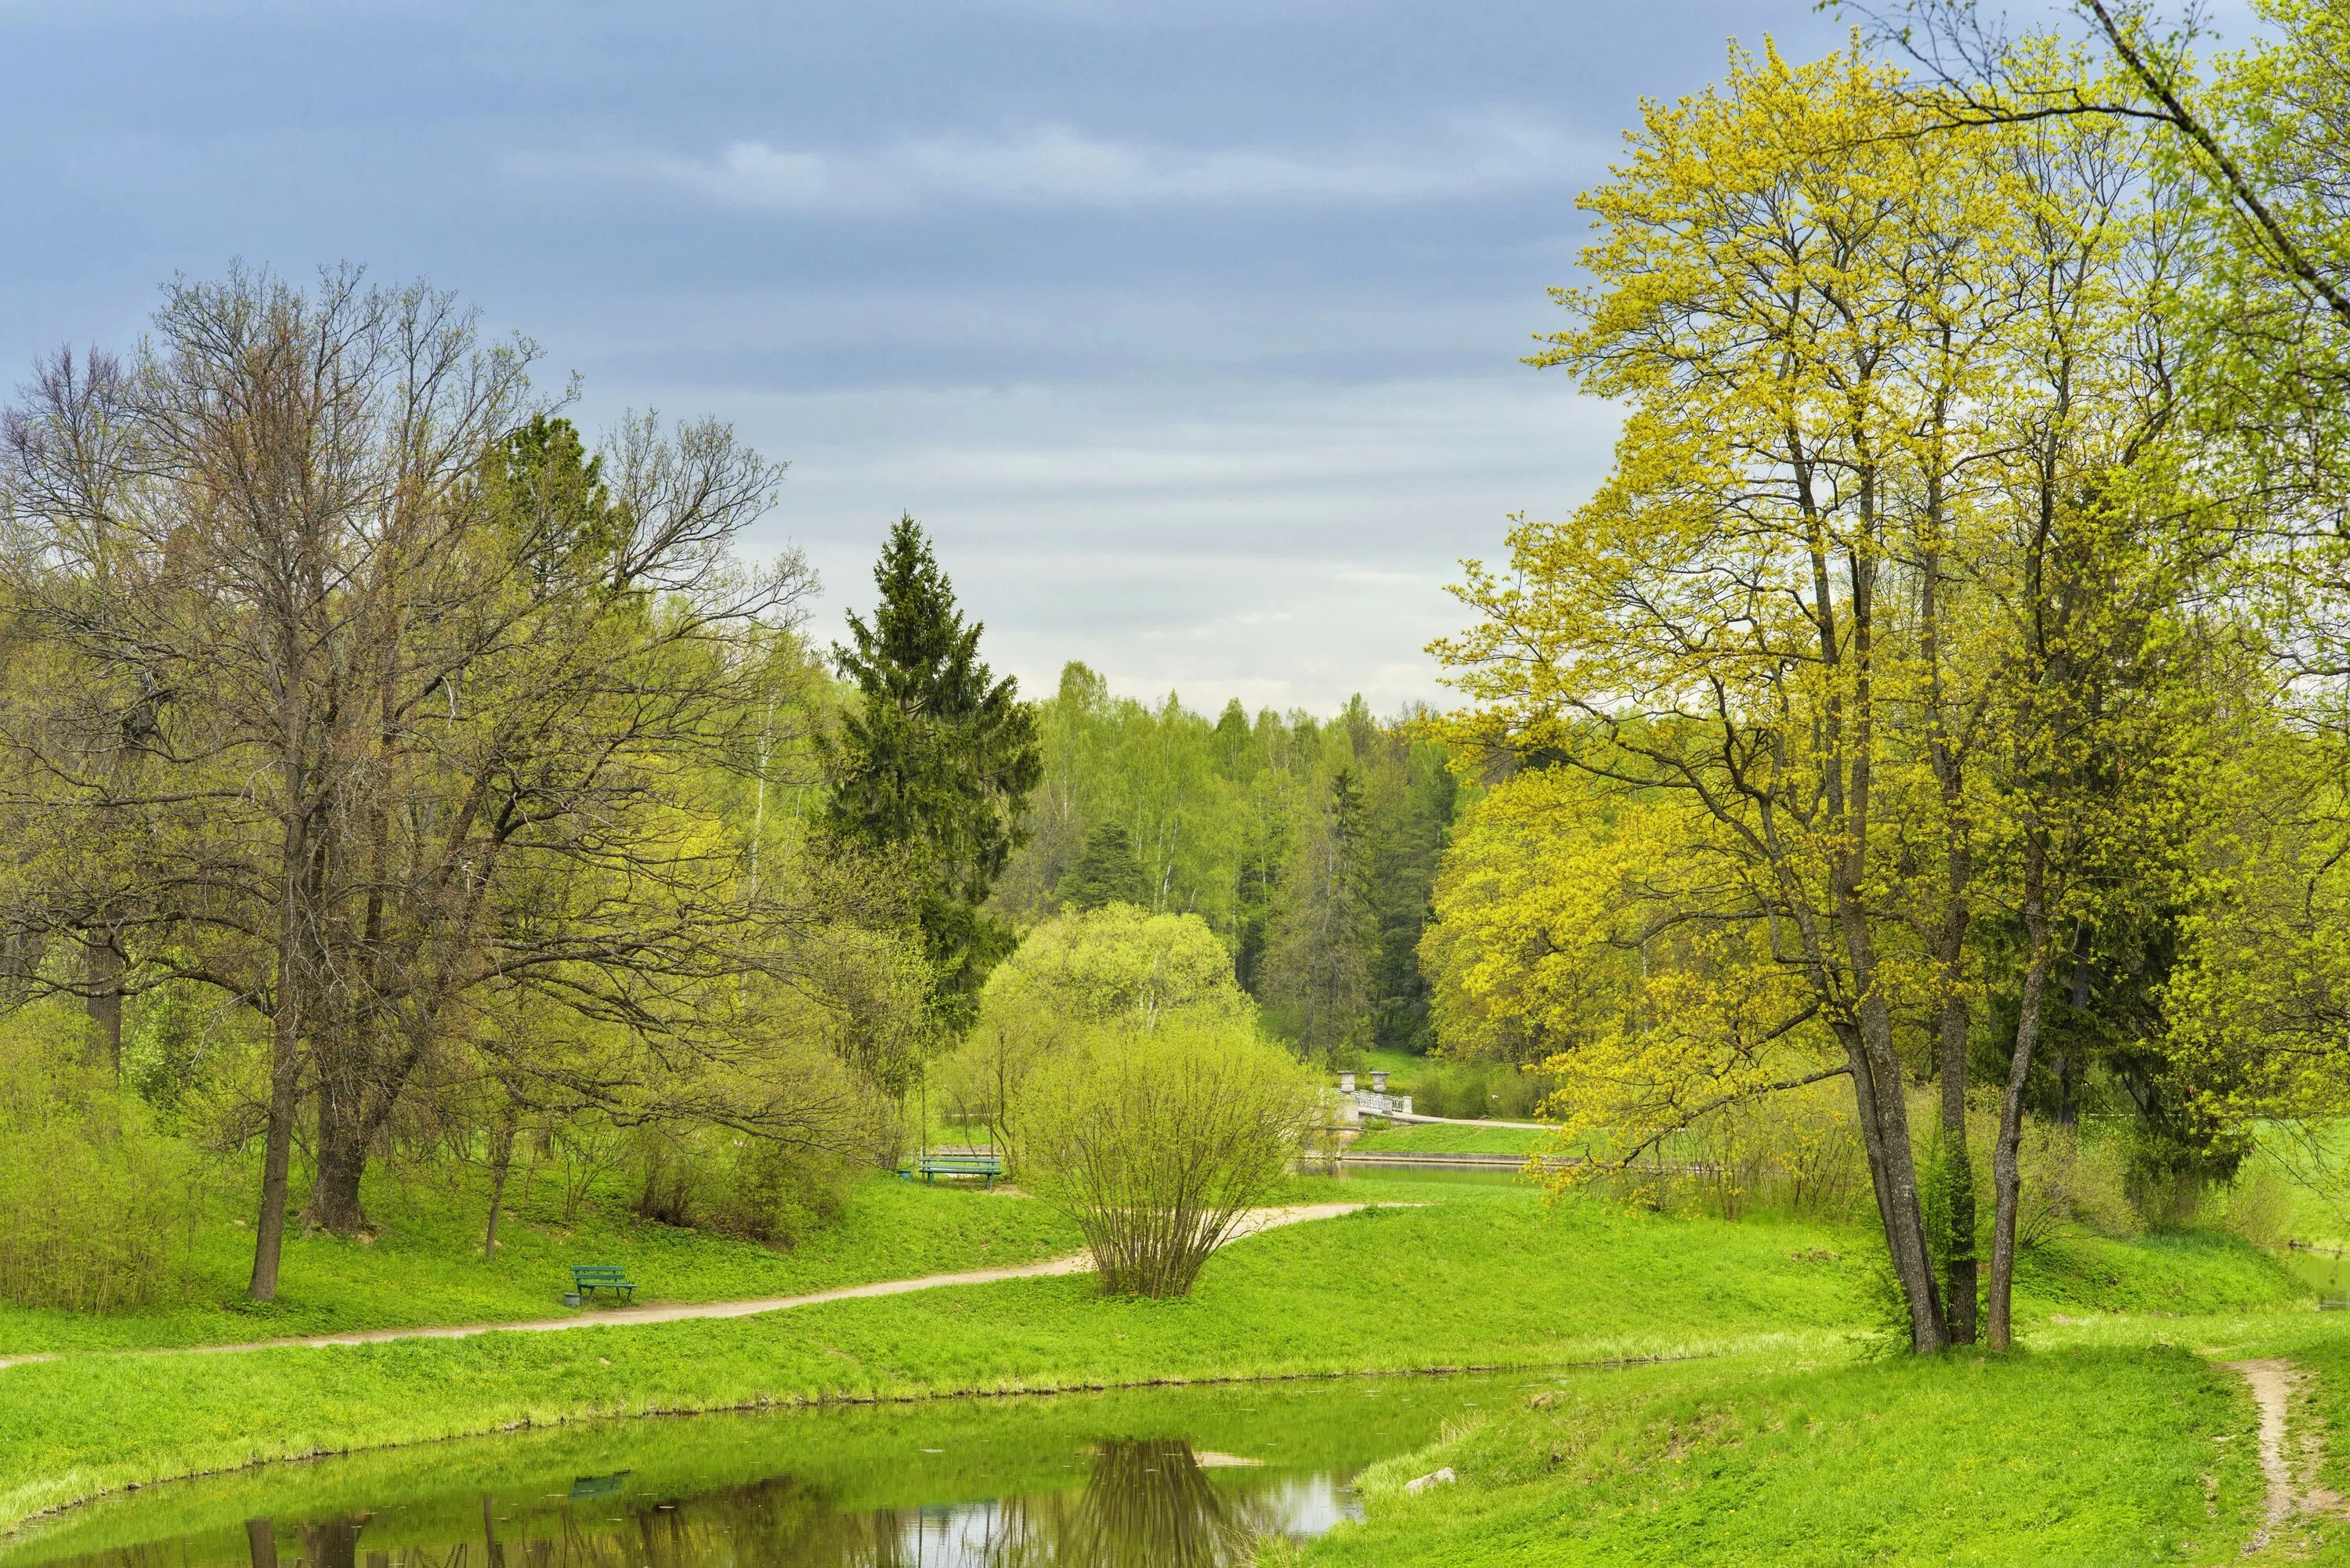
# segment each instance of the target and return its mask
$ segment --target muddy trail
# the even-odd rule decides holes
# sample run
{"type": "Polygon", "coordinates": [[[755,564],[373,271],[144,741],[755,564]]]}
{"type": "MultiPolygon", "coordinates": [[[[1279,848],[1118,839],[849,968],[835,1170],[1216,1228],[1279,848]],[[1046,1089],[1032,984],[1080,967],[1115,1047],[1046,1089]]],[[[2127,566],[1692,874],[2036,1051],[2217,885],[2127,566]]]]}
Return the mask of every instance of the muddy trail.
{"type": "Polygon", "coordinates": [[[2262,1521],[2242,1549],[2247,1557],[2285,1541],[2299,1521],[2344,1516],[2345,1498],[2320,1483],[2319,1473],[2324,1455],[2324,1430],[2303,1396],[2308,1375],[2282,1357],[2221,1363],[2222,1368],[2243,1377],[2254,1399],[2259,1417],[2258,1430],[2259,1459],[2266,1487],[2262,1521]]]}

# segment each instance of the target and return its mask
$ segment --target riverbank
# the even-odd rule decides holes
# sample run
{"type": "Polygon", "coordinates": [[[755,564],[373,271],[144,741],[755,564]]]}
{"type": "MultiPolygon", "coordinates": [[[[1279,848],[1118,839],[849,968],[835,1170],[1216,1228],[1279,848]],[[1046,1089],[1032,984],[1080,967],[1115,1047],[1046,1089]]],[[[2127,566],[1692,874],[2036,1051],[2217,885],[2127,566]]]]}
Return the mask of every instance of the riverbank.
{"type": "MultiPolygon", "coordinates": [[[[1490,1563],[1544,1568],[1668,1563],[1690,1568],[1756,1564],[2137,1565],[2235,1563],[2265,1518],[2257,1416],[2246,1381],[2175,1338],[2182,1325],[2136,1320],[2124,1332],[2135,1344],[2053,1344],[2001,1358],[1968,1354],[1923,1360],[1754,1357],[1561,1378],[1553,1389],[1510,1400],[1488,1421],[1364,1476],[1368,1517],[1299,1551],[1267,1553],[1267,1562],[1309,1568],[1419,1568],[1490,1563]],[[1404,1482],[1443,1468],[1458,1480],[1409,1494],[1404,1482]]],[[[2224,1336],[2245,1332],[2244,1320],[2211,1320],[2192,1332],[2224,1336]]]]}
{"type": "MultiPolygon", "coordinates": [[[[1870,1273],[1857,1231],[1835,1227],[1641,1217],[1583,1200],[1548,1207],[1523,1189],[1326,1183],[1329,1197],[1427,1199],[1426,1208],[1375,1210],[1249,1239],[1213,1261],[1189,1301],[1105,1301],[1085,1277],[1030,1279],[816,1306],[768,1317],[350,1346],[255,1350],[234,1355],[88,1354],[0,1371],[0,1524],[129,1485],[299,1455],[366,1449],[582,1419],[680,1411],[1483,1366],[1517,1366],[1770,1351],[1782,1357],[1831,1357],[1869,1322],[1870,1273]]],[[[2033,1313],[2289,1309],[2308,1297],[2268,1259],[2227,1241],[2180,1246],[2082,1240],[2069,1264],[2032,1274],[2023,1298],[2033,1313]]]]}

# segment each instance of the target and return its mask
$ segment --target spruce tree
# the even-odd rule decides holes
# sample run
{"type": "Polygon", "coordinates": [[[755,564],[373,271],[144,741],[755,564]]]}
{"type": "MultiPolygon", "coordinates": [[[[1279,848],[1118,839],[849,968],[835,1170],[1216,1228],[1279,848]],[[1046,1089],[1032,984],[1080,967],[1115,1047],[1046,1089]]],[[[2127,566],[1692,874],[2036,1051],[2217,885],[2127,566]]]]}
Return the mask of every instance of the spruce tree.
{"type": "Polygon", "coordinates": [[[920,524],[906,515],[894,526],[874,571],[879,599],[870,622],[850,612],[851,646],[833,648],[837,666],[859,694],[826,747],[829,794],[821,825],[834,842],[868,857],[907,888],[931,975],[931,999],[938,1023],[951,1034],[967,1028],[987,974],[1014,943],[1014,934],[981,909],[1010,851],[1022,841],[1021,809],[1042,774],[1034,712],[1019,700],[1014,678],[995,679],[977,650],[983,625],[965,622],[920,524]]]}
{"type": "Polygon", "coordinates": [[[1149,901],[1146,879],[1128,832],[1117,824],[1100,824],[1089,831],[1082,850],[1060,885],[1059,895],[1064,906],[1079,910],[1094,909],[1113,902],[1144,907],[1149,901]]]}

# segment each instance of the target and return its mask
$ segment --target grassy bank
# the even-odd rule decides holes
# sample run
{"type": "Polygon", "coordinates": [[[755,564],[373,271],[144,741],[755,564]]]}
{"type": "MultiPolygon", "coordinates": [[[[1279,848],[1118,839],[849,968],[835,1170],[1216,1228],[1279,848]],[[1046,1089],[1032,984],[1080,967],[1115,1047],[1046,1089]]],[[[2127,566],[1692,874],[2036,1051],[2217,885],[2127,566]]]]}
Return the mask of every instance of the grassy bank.
{"type": "Polygon", "coordinates": [[[1551,1137],[1548,1133],[1519,1127],[1471,1126],[1449,1124],[1392,1124],[1367,1130],[1349,1147],[1364,1152],[1464,1153],[1528,1155],[1551,1137]]]}
{"type": "Polygon", "coordinates": [[[251,1265],[251,1232],[238,1219],[216,1217],[196,1237],[185,1295],[135,1313],[103,1317],[0,1304],[0,1356],[53,1350],[238,1343],[364,1329],[522,1320],[560,1315],[570,1262],[618,1263],[649,1301],[699,1302],[796,1293],[853,1283],[1024,1262],[1072,1252],[1083,1244],[1075,1226],[1040,1203],[964,1187],[920,1185],[878,1175],[852,1188],[837,1219],[784,1249],[639,1220],[614,1194],[598,1194],[566,1217],[553,1193],[525,1194],[503,1228],[495,1262],[482,1259],[483,1198],[470,1189],[378,1183],[368,1195],[378,1234],[367,1241],[288,1234],[278,1301],[257,1306],[243,1295],[251,1265]]]}
{"type": "MultiPolygon", "coordinates": [[[[1869,1316],[1869,1271],[1850,1231],[1644,1217],[1580,1201],[1548,1209],[1525,1191],[1354,1181],[1336,1189],[1349,1197],[1429,1198],[1427,1207],[1358,1214],[1251,1239],[1212,1262],[1192,1300],[1171,1303],[1102,1301],[1085,1278],[1043,1279],[815,1307],[766,1318],[216,1355],[94,1354],[0,1371],[0,1522],[122,1485],[288,1455],[380,1446],[581,1417],[752,1405],[1482,1365],[1523,1366],[1626,1357],[1708,1355],[1765,1345],[1825,1353],[1869,1316]]],[[[2306,1299],[2266,1258],[2228,1242],[2186,1254],[2135,1243],[2086,1242],[2060,1302],[2026,1293],[2023,1307],[2041,1315],[2137,1309],[2141,1267],[2158,1273],[2167,1311],[2206,1312],[2284,1307],[2306,1299]]]]}
{"type": "Polygon", "coordinates": [[[1779,1359],[1632,1369],[1618,1375],[1568,1376],[1548,1392],[1513,1399],[1490,1425],[1377,1468],[1364,1478],[1370,1516],[1295,1555],[1317,1568],[1387,1568],[1492,1562],[1545,1568],[1653,1562],[1689,1565],[1877,1563],[2144,1564],[2232,1561],[2258,1519],[2263,1487],[2251,1435],[2253,1411],[2241,1382],[2182,1347],[2150,1344],[2046,1349],[2012,1355],[1791,1367],[1779,1359]],[[1443,1464],[1455,1469],[1459,1483],[1406,1496],[1402,1480],[1443,1464]]]}

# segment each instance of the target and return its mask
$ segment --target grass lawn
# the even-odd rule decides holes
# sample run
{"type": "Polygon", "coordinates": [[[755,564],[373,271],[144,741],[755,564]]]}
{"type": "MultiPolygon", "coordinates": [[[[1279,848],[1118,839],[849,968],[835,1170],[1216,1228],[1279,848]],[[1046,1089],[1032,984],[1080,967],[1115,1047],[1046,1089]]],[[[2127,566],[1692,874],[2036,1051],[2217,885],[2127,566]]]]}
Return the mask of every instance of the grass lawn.
{"type": "Polygon", "coordinates": [[[1502,1563],[1535,1568],[1627,1564],[2141,1564],[2234,1561],[2257,1519],[2263,1490],[2251,1436],[2252,1405],[2241,1382],[2183,1347],[2147,1345],[2053,1348],[2013,1355],[1792,1366],[1777,1358],[1566,1376],[1552,1390],[1518,1399],[1487,1426],[1377,1468],[1364,1478],[1370,1516],[1295,1555],[1320,1568],[1502,1563]],[[1406,1496],[1401,1481],[1441,1464],[1454,1468],[1460,1483],[1406,1496]]]}
{"type": "Polygon", "coordinates": [[[841,1218],[786,1251],[635,1219],[616,1200],[585,1202],[567,1225],[550,1191],[525,1199],[503,1225],[495,1262],[482,1260],[483,1199],[469,1192],[373,1183],[367,1206],[379,1232],[371,1242],[288,1233],[279,1300],[265,1308],[244,1299],[253,1245],[245,1223],[218,1216],[198,1237],[188,1298],[130,1314],[101,1317],[0,1305],[0,1355],[47,1350],[232,1343],[369,1328],[523,1320],[560,1315],[571,1262],[618,1263],[639,1287],[639,1301],[695,1302],[795,1293],[845,1284],[1024,1262],[1076,1251],[1083,1242],[1073,1224],[1035,1201],[960,1184],[922,1185],[877,1174],[852,1189],[841,1218]]]}
{"type": "MultiPolygon", "coordinates": [[[[1643,1217],[1584,1200],[1548,1207],[1522,1189],[1298,1181],[1294,1198],[1328,1193],[1425,1202],[1279,1231],[1239,1244],[1211,1262],[1192,1299],[1170,1303],[1102,1300],[1085,1277],[1041,1279],[820,1306],[764,1318],[222,1355],[89,1355],[0,1370],[0,1528],[32,1511],[124,1485],[281,1456],[380,1446],[590,1417],[744,1406],[1465,1366],[1551,1366],[1609,1358],[1701,1355],[1772,1347],[1781,1362],[1829,1355],[1872,1315],[1862,1233],[1831,1227],[1643,1217]]],[[[2265,1257],[2234,1241],[2151,1244],[2081,1240],[2058,1266],[2024,1276],[2023,1321],[2146,1309],[2203,1314],[2303,1306],[2307,1295],[2265,1257]]]]}
{"type": "Polygon", "coordinates": [[[1462,1153],[1528,1155],[1551,1138],[1551,1134],[1525,1128],[1433,1124],[1395,1124],[1364,1133],[1349,1148],[1366,1152],[1462,1153]]]}

